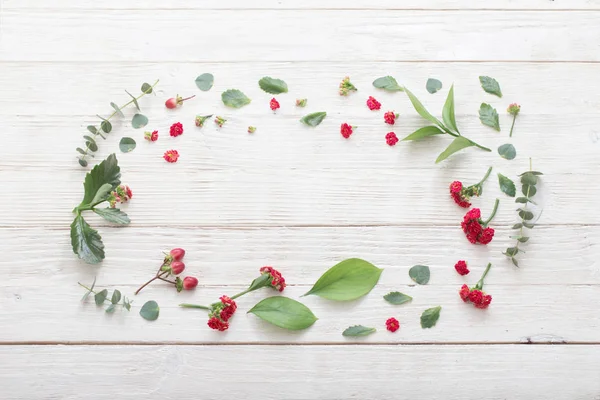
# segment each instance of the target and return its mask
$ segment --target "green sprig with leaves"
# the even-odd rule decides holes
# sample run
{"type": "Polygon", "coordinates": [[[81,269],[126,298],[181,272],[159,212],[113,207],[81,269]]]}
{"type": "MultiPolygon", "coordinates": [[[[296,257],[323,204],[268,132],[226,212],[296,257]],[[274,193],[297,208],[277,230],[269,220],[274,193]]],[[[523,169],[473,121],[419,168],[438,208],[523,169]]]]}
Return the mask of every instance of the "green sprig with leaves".
{"type": "Polygon", "coordinates": [[[431,114],[416,97],[416,96],[405,87],[404,90],[409,98],[413,106],[419,115],[435,125],[422,127],[401,140],[405,141],[416,140],[442,134],[447,134],[455,138],[452,142],[436,159],[436,163],[443,161],[451,155],[463,149],[470,147],[476,147],[491,153],[491,149],[481,145],[463,136],[458,129],[455,118],[454,93],[452,84],[442,111],[442,116],[443,122],[431,114]]]}
{"type": "Polygon", "coordinates": [[[532,170],[531,159],[530,160],[530,170],[519,175],[521,180],[522,187],[521,189],[523,196],[517,197],[514,202],[524,205],[517,209],[521,221],[513,226],[512,229],[519,231],[516,235],[511,236],[511,238],[516,240],[516,245],[512,247],[507,248],[503,254],[510,258],[514,265],[519,267],[519,264],[516,258],[517,254],[524,252],[520,249],[520,245],[527,242],[529,238],[525,229],[533,229],[535,224],[531,221],[536,217],[529,207],[529,204],[537,205],[531,198],[534,197],[537,192],[536,185],[538,182],[538,176],[544,175],[541,172],[532,170]]]}
{"type": "MultiPolygon", "coordinates": [[[[78,159],[79,163],[82,167],[86,167],[88,164],[87,157],[93,157],[93,154],[98,150],[98,146],[96,140],[98,136],[99,136],[106,140],[106,135],[112,131],[112,125],[110,121],[115,115],[119,115],[120,117],[124,117],[122,110],[133,103],[139,111],[140,109],[138,100],[145,95],[153,92],[154,87],[158,84],[159,80],[157,80],[154,84],[144,83],[141,87],[142,93],[136,97],[127,91],[125,91],[132,99],[120,107],[113,102],[109,103],[114,110],[112,114],[105,118],[97,115],[101,122],[97,125],[91,125],[87,126],[87,129],[93,136],[84,135],[85,143],[85,149],[79,147],[75,149],[79,154],[78,159]]],[[[141,117],[146,118],[146,124],[147,122],[147,118],[141,114],[136,114],[136,122],[135,124],[138,128],[143,126],[137,122],[141,117]]]]}
{"type": "Polygon", "coordinates": [[[87,290],[83,297],[81,301],[84,302],[89,298],[90,294],[94,294],[94,300],[97,306],[104,306],[108,300],[108,307],[104,308],[106,313],[111,313],[115,311],[118,306],[130,312],[132,302],[127,297],[122,295],[120,291],[115,289],[110,297],[108,290],[104,289],[100,291],[94,291],[96,280],[95,278],[90,288],[87,286],[78,282],[79,285],[87,290]]]}

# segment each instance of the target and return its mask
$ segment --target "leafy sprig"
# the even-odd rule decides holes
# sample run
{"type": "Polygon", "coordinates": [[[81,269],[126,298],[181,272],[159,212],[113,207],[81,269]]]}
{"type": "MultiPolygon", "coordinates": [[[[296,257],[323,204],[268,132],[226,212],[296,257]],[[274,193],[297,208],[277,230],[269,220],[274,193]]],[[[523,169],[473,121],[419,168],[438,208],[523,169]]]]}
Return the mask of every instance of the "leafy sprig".
{"type": "Polygon", "coordinates": [[[458,129],[455,118],[454,95],[452,84],[442,111],[442,116],[443,122],[438,119],[430,113],[427,110],[414,94],[404,87],[405,91],[417,113],[434,125],[421,128],[404,138],[403,141],[422,139],[428,137],[441,134],[447,134],[456,138],[453,141],[436,159],[436,163],[443,161],[451,155],[465,148],[472,147],[477,147],[485,151],[491,152],[491,149],[481,145],[463,136],[458,129]]]}
{"type": "MultiPolygon", "coordinates": [[[[97,115],[101,122],[97,125],[91,125],[87,126],[87,129],[93,136],[85,135],[84,137],[86,146],[85,149],[80,148],[76,148],[76,151],[80,154],[78,158],[79,163],[82,167],[86,167],[88,164],[87,157],[92,157],[94,155],[89,152],[94,153],[98,150],[98,146],[96,140],[98,136],[99,136],[106,140],[105,134],[112,132],[112,125],[110,121],[115,115],[119,115],[120,117],[124,117],[122,110],[133,103],[139,111],[140,109],[138,100],[145,95],[153,92],[154,87],[158,84],[159,80],[158,80],[152,85],[145,83],[141,86],[142,95],[135,97],[126,90],[125,92],[131,97],[131,100],[120,107],[113,102],[109,103],[114,110],[114,112],[105,118],[97,115]]],[[[135,114],[142,116],[141,114],[135,114]]]]}
{"type": "Polygon", "coordinates": [[[107,288],[100,291],[94,291],[96,280],[95,278],[93,282],[90,287],[78,282],[79,285],[87,290],[83,297],[81,301],[84,302],[89,298],[90,294],[94,294],[94,300],[97,306],[104,306],[108,300],[109,305],[105,309],[105,313],[111,313],[115,311],[118,306],[130,312],[132,302],[127,297],[122,295],[120,291],[115,289],[110,297],[107,288]]]}
{"type": "Polygon", "coordinates": [[[527,242],[530,236],[526,236],[527,231],[523,229],[533,229],[535,225],[532,221],[535,216],[528,206],[530,204],[537,204],[530,198],[534,197],[537,192],[536,185],[538,181],[538,176],[544,175],[540,172],[532,170],[531,159],[530,160],[530,170],[519,175],[521,180],[522,186],[521,190],[524,196],[518,197],[514,200],[517,203],[524,205],[517,209],[521,221],[513,226],[512,229],[518,230],[518,234],[510,237],[516,240],[516,245],[512,247],[507,248],[503,254],[510,258],[514,265],[519,267],[519,264],[516,258],[516,255],[523,251],[520,249],[520,245],[527,242]]]}

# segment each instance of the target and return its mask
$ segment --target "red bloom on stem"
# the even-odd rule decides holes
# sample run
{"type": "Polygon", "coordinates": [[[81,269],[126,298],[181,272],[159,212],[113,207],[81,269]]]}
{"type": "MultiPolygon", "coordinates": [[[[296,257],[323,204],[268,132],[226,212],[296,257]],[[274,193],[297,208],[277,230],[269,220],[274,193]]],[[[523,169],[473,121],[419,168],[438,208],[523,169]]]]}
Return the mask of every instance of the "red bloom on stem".
{"type": "Polygon", "coordinates": [[[485,245],[491,242],[493,238],[495,232],[493,228],[488,227],[483,230],[479,239],[480,243],[485,245]]]}
{"type": "Polygon", "coordinates": [[[389,146],[393,146],[399,141],[395,133],[394,132],[390,132],[385,135],[386,142],[389,146]]]}
{"type": "Polygon", "coordinates": [[[466,213],[461,224],[461,226],[468,240],[473,244],[478,243],[486,245],[486,244],[490,243],[494,235],[494,229],[486,227],[495,215],[498,207],[499,201],[497,198],[491,216],[486,221],[482,221],[480,217],[481,215],[480,209],[474,208],[466,213]]]}
{"type": "Polygon", "coordinates": [[[469,270],[466,261],[462,260],[460,260],[455,264],[455,268],[458,274],[463,275],[463,276],[469,274],[470,271],[469,270]]]}
{"type": "Polygon", "coordinates": [[[270,102],[270,106],[271,110],[275,111],[276,110],[280,108],[280,103],[274,98],[272,98],[270,102]]]}
{"type": "Polygon", "coordinates": [[[353,129],[354,127],[346,123],[342,123],[341,126],[340,131],[342,136],[347,139],[350,137],[353,132],[353,129]]]}
{"type": "Polygon", "coordinates": [[[466,187],[463,186],[462,182],[458,181],[455,181],[450,184],[450,194],[453,199],[460,207],[467,208],[471,206],[471,204],[469,201],[471,197],[480,195],[482,191],[483,184],[490,174],[493,167],[490,167],[482,180],[476,184],[466,187]]]}
{"type": "Polygon", "coordinates": [[[158,140],[158,131],[156,130],[152,132],[148,132],[148,131],[144,133],[144,137],[146,140],[154,142],[158,140]]]}
{"type": "Polygon", "coordinates": [[[381,103],[371,96],[369,96],[366,103],[369,109],[372,110],[379,110],[381,107],[381,103]]]}
{"type": "Polygon", "coordinates": [[[169,150],[164,153],[163,157],[166,161],[170,163],[176,163],[179,157],[179,154],[177,150],[169,150]]]}
{"type": "Polygon", "coordinates": [[[220,331],[224,331],[228,329],[229,327],[229,323],[220,319],[216,317],[211,317],[213,318],[210,318],[207,324],[210,328],[216,330],[220,331]]]}
{"type": "Polygon", "coordinates": [[[182,134],[183,132],[183,125],[179,122],[175,123],[170,127],[170,136],[175,137],[176,137],[182,134]]]}
{"type": "Polygon", "coordinates": [[[492,296],[482,291],[484,283],[484,279],[488,273],[491,267],[491,263],[488,264],[481,278],[473,288],[469,288],[466,284],[462,285],[461,289],[459,290],[459,294],[461,298],[464,302],[471,302],[475,307],[480,309],[484,309],[488,308],[492,300],[492,296]]]}
{"type": "Polygon", "coordinates": [[[469,298],[470,290],[470,288],[465,284],[464,283],[459,291],[459,294],[461,298],[464,302],[467,302],[469,298]]]}
{"type": "Polygon", "coordinates": [[[400,325],[397,319],[393,317],[390,317],[386,322],[386,329],[391,332],[393,332],[397,331],[400,327],[400,325]]]}
{"type": "Polygon", "coordinates": [[[398,114],[395,114],[393,111],[389,111],[384,114],[384,119],[385,123],[392,125],[396,124],[395,123],[395,121],[398,116],[398,114]]]}
{"type": "Polygon", "coordinates": [[[277,290],[281,292],[285,289],[286,285],[285,279],[282,276],[280,272],[269,266],[264,267],[260,268],[260,274],[269,274],[271,277],[271,281],[270,286],[277,290]]]}
{"type": "Polygon", "coordinates": [[[220,313],[220,318],[225,322],[229,320],[233,315],[237,309],[237,307],[236,302],[227,296],[223,295],[220,299],[224,307],[220,313]]]}
{"type": "Polygon", "coordinates": [[[477,304],[481,302],[483,298],[483,293],[482,291],[477,289],[472,289],[469,295],[469,301],[475,304],[477,304]]]}
{"type": "Polygon", "coordinates": [[[194,277],[188,276],[183,279],[183,289],[186,290],[191,290],[195,288],[198,284],[198,279],[194,277]]]}

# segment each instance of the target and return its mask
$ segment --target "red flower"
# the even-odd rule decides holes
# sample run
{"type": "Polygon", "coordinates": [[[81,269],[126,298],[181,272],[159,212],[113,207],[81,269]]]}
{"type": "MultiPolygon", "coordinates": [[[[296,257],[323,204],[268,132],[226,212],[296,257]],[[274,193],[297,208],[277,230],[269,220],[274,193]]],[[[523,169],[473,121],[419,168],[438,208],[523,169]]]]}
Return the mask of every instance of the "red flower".
{"type": "Polygon", "coordinates": [[[269,266],[264,267],[260,268],[260,274],[269,274],[272,280],[271,281],[270,286],[277,290],[281,292],[285,289],[286,285],[285,279],[282,276],[280,272],[269,266]]]}
{"type": "Polygon", "coordinates": [[[455,268],[458,274],[463,275],[463,276],[469,274],[470,271],[469,270],[467,264],[464,260],[460,260],[455,264],[455,268]]]}
{"type": "Polygon", "coordinates": [[[183,132],[183,127],[181,123],[177,122],[178,123],[174,123],[170,128],[170,136],[175,137],[176,137],[182,134],[183,132]]]}
{"type": "Polygon", "coordinates": [[[353,127],[346,123],[342,123],[341,126],[341,134],[344,138],[348,139],[351,135],[353,132],[353,127]]]}
{"type": "Polygon", "coordinates": [[[460,193],[463,187],[462,182],[458,181],[455,181],[450,184],[450,192],[451,194],[460,193]]]}
{"type": "Polygon", "coordinates": [[[479,303],[474,304],[476,308],[483,309],[487,309],[489,306],[492,300],[492,296],[484,293],[479,303]]]}
{"type": "Polygon", "coordinates": [[[393,146],[399,141],[395,133],[394,132],[390,132],[385,135],[386,142],[389,146],[393,146]]]}
{"type": "Polygon", "coordinates": [[[146,132],[144,133],[144,137],[146,140],[151,141],[153,142],[158,140],[158,131],[156,130],[152,132],[146,132]]]}
{"type": "Polygon", "coordinates": [[[225,321],[223,321],[216,317],[211,317],[213,318],[210,318],[207,324],[210,328],[216,330],[220,331],[224,331],[228,329],[229,327],[229,323],[225,321]]]}
{"type": "Polygon", "coordinates": [[[491,242],[493,238],[495,232],[493,228],[487,228],[483,229],[481,236],[479,237],[479,241],[480,243],[485,245],[491,242]]]}
{"type": "Polygon", "coordinates": [[[225,295],[220,298],[221,302],[224,306],[224,307],[220,313],[220,318],[224,321],[228,321],[233,315],[237,309],[237,306],[234,300],[225,295]]]}
{"type": "Polygon", "coordinates": [[[472,289],[469,295],[469,301],[475,304],[479,304],[482,301],[483,297],[483,293],[481,290],[477,289],[472,289]]]}
{"type": "Polygon", "coordinates": [[[163,157],[166,161],[170,163],[176,163],[179,157],[179,154],[177,150],[169,150],[164,153],[163,157]]]}
{"type": "Polygon", "coordinates": [[[272,98],[270,102],[270,106],[271,110],[275,111],[276,110],[280,108],[280,105],[278,101],[274,98],[272,98]]]}
{"type": "Polygon", "coordinates": [[[183,279],[183,289],[186,290],[191,290],[195,288],[198,284],[198,279],[194,277],[188,276],[183,279]]]}
{"type": "Polygon", "coordinates": [[[397,319],[393,317],[390,317],[386,322],[386,329],[391,332],[393,332],[397,331],[400,327],[400,325],[397,319]]]}
{"type": "Polygon", "coordinates": [[[465,284],[464,283],[459,291],[459,294],[461,298],[464,302],[467,302],[469,298],[470,290],[470,288],[465,284]]]}
{"type": "Polygon", "coordinates": [[[372,110],[379,110],[381,107],[381,103],[371,96],[370,95],[366,103],[369,109],[372,110]]]}
{"type": "Polygon", "coordinates": [[[395,114],[393,111],[389,111],[384,114],[384,119],[385,123],[392,125],[396,124],[395,123],[395,121],[398,116],[398,114],[395,114]]]}

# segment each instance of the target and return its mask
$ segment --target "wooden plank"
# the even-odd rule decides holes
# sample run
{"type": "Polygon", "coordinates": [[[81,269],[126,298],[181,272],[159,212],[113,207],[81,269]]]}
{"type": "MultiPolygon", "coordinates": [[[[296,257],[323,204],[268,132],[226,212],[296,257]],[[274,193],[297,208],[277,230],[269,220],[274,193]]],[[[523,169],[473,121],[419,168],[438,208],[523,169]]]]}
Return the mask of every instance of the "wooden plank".
{"type": "Polygon", "coordinates": [[[342,10],[250,10],[241,13],[235,10],[140,10],[130,14],[117,10],[62,10],[52,13],[52,19],[45,10],[11,9],[3,11],[3,39],[0,43],[0,60],[11,61],[158,61],[169,60],[202,62],[211,61],[245,62],[250,61],[333,61],[360,60],[378,61],[405,60],[421,61],[464,60],[495,61],[600,61],[600,26],[595,11],[574,11],[566,14],[549,11],[522,11],[516,12],[472,11],[342,10]],[[220,44],[235,43],[235,49],[220,44]],[[152,29],[131,29],[131,27],[152,27],[152,29]],[[305,29],[309,19],[312,29],[305,29]]]}
{"type": "Polygon", "coordinates": [[[600,346],[504,346],[247,346],[242,347],[226,346],[32,346],[0,347],[0,357],[7,361],[0,364],[0,382],[5,396],[17,400],[80,398],[83,392],[86,399],[154,399],[195,397],[209,400],[238,397],[242,392],[248,400],[335,399],[339,400],[401,398],[457,400],[483,398],[491,400],[518,399],[545,400],[572,400],[595,399],[600,390],[597,372],[600,367],[600,346]],[[378,360],[371,363],[364,360],[378,360]]]}

